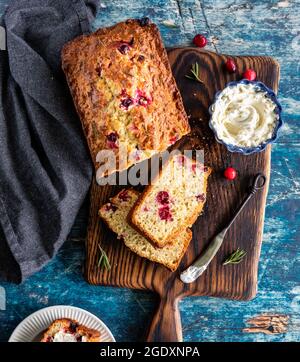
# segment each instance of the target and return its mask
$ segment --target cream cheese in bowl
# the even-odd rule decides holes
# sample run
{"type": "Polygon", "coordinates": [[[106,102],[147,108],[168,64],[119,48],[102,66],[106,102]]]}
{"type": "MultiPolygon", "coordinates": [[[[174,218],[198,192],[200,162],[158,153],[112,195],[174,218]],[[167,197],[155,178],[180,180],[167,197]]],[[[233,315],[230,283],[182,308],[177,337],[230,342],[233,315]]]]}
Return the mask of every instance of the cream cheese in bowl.
{"type": "Polygon", "coordinates": [[[282,123],[280,116],[281,108],[274,93],[261,83],[242,80],[244,81],[229,83],[224,90],[217,94],[215,101],[210,108],[211,117],[210,122],[210,126],[214,132],[218,141],[225,144],[229,150],[235,152],[250,153],[262,150],[266,144],[276,139],[278,129],[282,123]]]}

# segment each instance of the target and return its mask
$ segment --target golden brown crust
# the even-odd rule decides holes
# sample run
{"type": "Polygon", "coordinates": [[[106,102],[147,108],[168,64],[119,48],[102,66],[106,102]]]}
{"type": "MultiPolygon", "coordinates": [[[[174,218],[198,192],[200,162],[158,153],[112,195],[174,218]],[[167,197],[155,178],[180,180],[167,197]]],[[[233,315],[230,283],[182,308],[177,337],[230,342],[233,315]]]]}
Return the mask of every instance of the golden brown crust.
{"type": "Polygon", "coordinates": [[[87,327],[79,324],[76,320],[65,318],[61,318],[63,319],[58,319],[54,321],[44,333],[41,342],[53,342],[54,335],[58,332],[63,331],[73,334],[78,338],[78,342],[81,342],[82,337],[84,337],[86,342],[100,342],[100,332],[96,330],[87,327]]]}
{"type": "MultiPolygon", "coordinates": [[[[184,225],[178,225],[178,226],[167,239],[162,242],[160,240],[156,239],[147,231],[142,223],[138,219],[138,213],[142,205],[151,191],[155,183],[161,176],[164,168],[159,171],[159,173],[154,179],[151,185],[148,185],[143,192],[142,192],[131,210],[130,214],[128,216],[128,221],[131,226],[156,246],[161,248],[168,244],[172,243],[174,239],[178,236],[183,229],[187,229],[192,226],[199,216],[203,209],[206,200],[199,202],[193,213],[186,221],[184,225]]],[[[211,167],[207,167],[204,176],[204,181],[203,190],[205,190],[204,194],[206,194],[208,178],[212,171],[211,167]]],[[[168,162],[172,162],[170,158],[168,162]]]]}
{"type": "Polygon", "coordinates": [[[79,325],[77,329],[77,331],[80,335],[85,336],[86,336],[87,340],[87,342],[100,342],[100,332],[99,332],[95,330],[82,325],[79,325]]]}
{"type": "MultiPolygon", "coordinates": [[[[192,238],[192,232],[189,228],[183,231],[181,230],[182,234],[180,238],[180,242],[184,246],[182,246],[180,254],[176,255],[176,262],[170,260],[158,261],[156,257],[150,253],[149,253],[147,257],[142,252],[141,254],[140,249],[137,245],[135,248],[131,245],[130,247],[126,244],[126,240],[124,238],[124,242],[127,247],[138,255],[151,261],[159,263],[163,265],[169,269],[173,272],[177,269],[180,263],[182,258],[186,251],[192,238]]],[[[101,211],[104,210],[107,205],[114,205],[119,208],[120,202],[119,195],[126,191],[130,196],[133,195],[137,197],[141,194],[135,190],[131,188],[129,189],[124,189],[116,195],[110,199],[110,203],[102,205],[99,211],[99,216],[105,223],[109,228],[119,236],[115,231],[114,223],[112,223],[112,219],[107,218],[106,213],[101,211]]],[[[161,249],[156,246],[156,249],[161,249]]],[[[152,245],[152,243],[148,243],[152,245]]]]}
{"type": "MultiPolygon", "coordinates": [[[[169,262],[165,262],[163,265],[167,268],[173,272],[176,271],[189,245],[191,240],[192,240],[192,232],[189,228],[183,233],[185,236],[182,240],[182,244],[183,242],[184,246],[179,256],[176,264],[169,262]]],[[[99,215],[101,218],[110,229],[113,230],[113,226],[109,221],[109,220],[104,217],[99,213],[99,215]]],[[[150,255],[145,259],[147,259],[153,262],[158,262],[155,258],[150,255]]],[[[143,258],[145,258],[145,256],[140,254],[138,249],[132,250],[131,248],[131,251],[133,251],[138,255],[143,258]]],[[[154,245],[153,243],[150,244],[154,245]]]]}
{"type": "Polygon", "coordinates": [[[155,153],[163,151],[181,137],[190,132],[190,128],[181,97],[171,71],[170,65],[157,26],[150,23],[145,26],[141,26],[138,20],[129,20],[108,28],[100,29],[94,33],[87,36],[81,36],[66,44],[62,52],[62,66],[66,76],[76,108],[82,123],[95,167],[97,168],[96,156],[100,150],[110,149],[116,154],[118,163],[118,151],[123,147],[133,156],[123,165],[117,163],[116,170],[126,169],[133,164],[150,157],[155,153]]]}
{"type": "MultiPolygon", "coordinates": [[[[189,229],[186,230],[186,231],[182,233],[184,236],[183,240],[182,238],[182,244],[183,242],[184,246],[179,256],[178,257],[177,262],[176,264],[168,262],[165,263],[164,266],[171,270],[173,273],[177,269],[189,245],[191,240],[192,240],[192,231],[189,229]]],[[[153,262],[157,262],[157,261],[154,256],[153,258],[150,254],[147,258],[149,260],[153,262]]],[[[135,250],[135,254],[136,253],[142,257],[145,257],[142,255],[140,255],[138,250],[135,250]]],[[[178,233],[177,237],[179,235],[178,233]]]]}

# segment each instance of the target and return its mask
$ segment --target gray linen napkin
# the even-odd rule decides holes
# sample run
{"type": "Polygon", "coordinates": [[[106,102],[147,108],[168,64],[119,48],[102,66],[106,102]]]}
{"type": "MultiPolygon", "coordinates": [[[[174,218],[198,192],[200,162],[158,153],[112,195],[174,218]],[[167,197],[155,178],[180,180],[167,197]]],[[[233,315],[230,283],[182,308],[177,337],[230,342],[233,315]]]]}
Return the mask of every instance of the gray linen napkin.
{"type": "Polygon", "coordinates": [[[97,11],[97,0],[12,0],[0,24],[6,28],[7,51],[0,50],[0,279],[19,282],[40,269],[52,258],[66,239],[91,183],[92,166],[80,123],[75,111],[61,68],[60,52],[64,43],[79,35],[90,31],[90,24],[97,11]]]}

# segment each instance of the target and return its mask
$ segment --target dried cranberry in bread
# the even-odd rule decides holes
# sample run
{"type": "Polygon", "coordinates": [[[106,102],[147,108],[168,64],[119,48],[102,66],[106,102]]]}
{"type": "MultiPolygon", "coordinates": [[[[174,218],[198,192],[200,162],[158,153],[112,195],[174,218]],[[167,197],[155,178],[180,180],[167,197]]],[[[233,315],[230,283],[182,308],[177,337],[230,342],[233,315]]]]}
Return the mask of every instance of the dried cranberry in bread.
{"type": "Polygon", "coordinates": [[[133,228],[128,224],[127,219],[128,214],[139,196],[138,192],[132,189],[126,190],[124,189],[109,201],[112,201],[102,206],[99,212],[100,217],[104,220],[111,229],[113,231],[117,234],[119,238],[122,238],[126,246],[131,250],[140,256],[161,264],[173,271],[176,270],[189,244],[192,237],[192,234],[191,230],[183,230],[180,235],[177,236],[172,245],[168,245],[163,248],[157,248],[150,243],[146,238],[141,235],[133,228]]]}
{"type": "MultiPolygon", "coordinates": [[[[165,150],[184,135],[190,132],[188,120],[183,106],[182,99],[176,85],[160,35],[158,28],[146,19],[140,20],[128,20],[111,27],[100,29],[93,34],[81,36],[66,44],[62,52],[62,64],[73,98],[74,102],[82,123],[94,164],[97,169],[103,159],[96,161],[99,151],[106,150],[112,150],[117,158],[117,164],[105,175],[125,169],[149,157],[158,152],[165,150]],[[122,159],[125,154],[127,159],[122,159]]],[[[103,177],[101,172],[97,177],[103,177]]]]}
{"type": "Polygon", "coordinates": [[[58,319],[54,321],[44,333],[43,337],[41,342],[100,342],[100,332],[89,328],[79,324],[77,321],[65,318],[63,319],[58,319]]]}
{"type": "Polygon", "coordinates": [[[211,169],[202,165],[202,164],[180,154],[172,155],[159,174],[150,185],[146,187],[133,208],[130,217],[130,221],[140,232],[157,246],[162,247],[168,243],[172,243],[175,237],[182,231],[192,226],[201,212],[205,203],[208,176],[210,175],[211,169]]]}

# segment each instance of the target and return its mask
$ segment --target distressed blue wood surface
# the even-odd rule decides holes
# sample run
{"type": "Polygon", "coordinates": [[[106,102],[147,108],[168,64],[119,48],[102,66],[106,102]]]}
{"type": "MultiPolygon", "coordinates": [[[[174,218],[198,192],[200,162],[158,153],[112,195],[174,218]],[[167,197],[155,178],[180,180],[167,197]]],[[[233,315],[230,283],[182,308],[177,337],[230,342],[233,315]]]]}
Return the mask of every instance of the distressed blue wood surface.
{"type": "MultiPolygon", "coordinates": [[[[258,297],[249,302],[240,302],[200,297],[193,297],[183,300],[180,305],[182,318],[184,341],[300,341],[300,243],[299,235],[300,213],[299,209],[300,189],[300,135],[299,131],[300,109],[300,0],[289,1],[177,0],[118,1],[102,0],[100,12],[94,24],[95,28],[108,25],[130,17],[150,16],[160,27],[166,46],[189,44],[196,33],[204,33],[212,43],[207,48],[229,54],[269,55],[275,57],[281,64],[281,78],[279,95],[283,106],[285,124],[279,140],[272,150],[272,176],[266,211],[265,229],[259,271],[258,297]],[[271,335],[242,332],[248,319],[265,313],[284,314],[290,317],[287,333],[271,335]]],[[[5,341],[19,322],[29,314],[43,307],[59,304],[67,304],[82,307],[99,316],[111,329],[117,340],[122,341],[140,340],[155,307],[156,297],[150,293],[130,290],[89,286],[82,278],[82,265],[84,258],[84,247],[82,241],[85,235],[87,218],[87,201],[79,214],[68,241],[52,262],[40,272],[19,286],[3,284],[7,295],[6,311],[0,311],[0,340],[5,341]]],[[[0,13],[4,11],[7,0],[0,0],[0,13]]]]}

